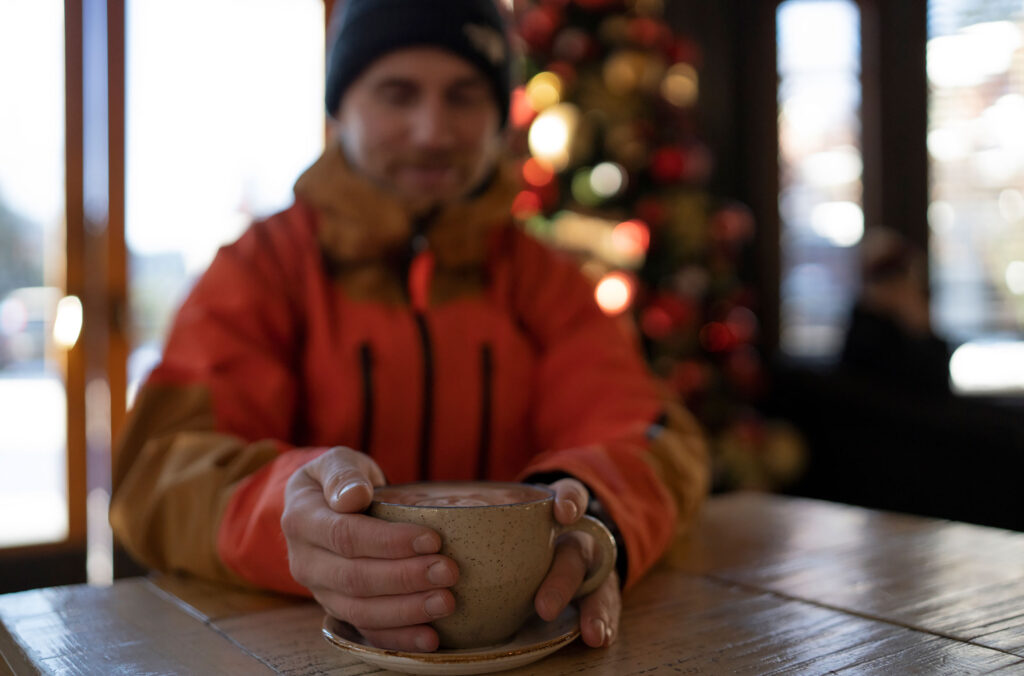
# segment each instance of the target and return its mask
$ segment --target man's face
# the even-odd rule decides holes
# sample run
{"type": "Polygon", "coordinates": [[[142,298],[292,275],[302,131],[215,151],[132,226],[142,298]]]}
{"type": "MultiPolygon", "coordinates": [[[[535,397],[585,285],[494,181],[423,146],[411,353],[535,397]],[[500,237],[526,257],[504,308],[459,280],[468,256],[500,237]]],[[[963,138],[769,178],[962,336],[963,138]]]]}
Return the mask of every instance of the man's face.
{"type": "Polygon", "coordinates": [[[430,47],[417,47],[393,51],[371,64],[347,90],[337,112],[340,139],[348,159],[358,171],[396,196],[415,214],[422,214],[435,207],[464,197],[480,184],[497,159],[501,146],[500,115],[488,81],[472,64],[442,49],[430,47]]]}

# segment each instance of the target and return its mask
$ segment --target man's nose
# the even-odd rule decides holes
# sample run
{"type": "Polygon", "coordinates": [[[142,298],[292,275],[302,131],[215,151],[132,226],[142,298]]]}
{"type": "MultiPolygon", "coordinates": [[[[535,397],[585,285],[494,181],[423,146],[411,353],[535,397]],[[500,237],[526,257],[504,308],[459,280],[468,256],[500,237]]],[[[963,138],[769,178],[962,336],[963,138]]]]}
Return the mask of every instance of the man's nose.
{"type": "Polygon", "coordinates": [[[430,148],[442,148],[450,146],[454,139],[454,120],[443,101],[432,99],[424,100],[415,110],[412,121],[412,134],[413,140],[418,146],[430,148]]]}

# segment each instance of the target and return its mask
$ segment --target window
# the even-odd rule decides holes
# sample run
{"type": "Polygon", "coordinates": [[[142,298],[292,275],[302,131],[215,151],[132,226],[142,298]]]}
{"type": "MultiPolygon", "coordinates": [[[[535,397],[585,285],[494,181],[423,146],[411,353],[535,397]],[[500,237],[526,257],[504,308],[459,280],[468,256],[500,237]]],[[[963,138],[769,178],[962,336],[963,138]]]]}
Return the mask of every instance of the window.
{"type": "Polygon", "coordinates": [[[324,14],[334,4],[328,0],[0,0],[0,303],[0,563],[0,591],[86,580],[102,582],[111,578],[111,541],[106,514],[109,491],[111,431],[123,417],[125,359],[133,388],[153,364],[174,309],[221,244],[236,238],[252,218],[274,212],[290,203],[292,182],[323,148],[324,14]],[[131,324],[123,329],[116,321],[123,295],[129,297],[131,324]],[[127,250],[129,276],[126,285],[119,261],[127,250]],[[73,288],[84,300],[64,295],[73,288]]]}
{"type": "Polygon", "coordinates": [[[780,348],[786,354],[799,358],[828,360],[838,354],[857,283],[857,246],[864,232],[860,107],[860,23],[858,6],[851,0],[788,0],[779,4],[777,13],[778,113],[780,189],[779,195],[781,263],[780,278],[780,348]]]}
{"type": "Polygon", "coordinates": [[[71,320],[69,340],[72,345],[78,334],[67,302],[61,304],[65,283],[64,230],[64,18],[61,0],[0,0],[0,187],[0,431],[0,548],[62,541],[68,536],[69,520],[67,482],[67,414],[62,346],[53,338],[58,305],[65,309],[62,325],[71,320]]]}
{"type": "Polygon", "coordinates": [[[197,277],[209,265],[218,247],[237,238],[254,217],[268,215],[290,204],[294,180],[322,151],[324,134],[324,3],[320,0],[178,0],[174,2],[130,0],[127,4],[126,237],[130,258],[131,352],[128,368],[128,400],[159,357],[163,339],[174,312],[197,277]]]}
{"type": "Polygon", "coordinates": [[[950,363],[953,386],[964,393],[1024,392],[1024,135],[1020,132],[1024,113],[1024,6],[1020,1],[992,0],[982,3],[953,0],[930,0],[927,71],[930,88],[928,142],[931,171],[929,218],[934,328],[960,346],[950,363]]]}

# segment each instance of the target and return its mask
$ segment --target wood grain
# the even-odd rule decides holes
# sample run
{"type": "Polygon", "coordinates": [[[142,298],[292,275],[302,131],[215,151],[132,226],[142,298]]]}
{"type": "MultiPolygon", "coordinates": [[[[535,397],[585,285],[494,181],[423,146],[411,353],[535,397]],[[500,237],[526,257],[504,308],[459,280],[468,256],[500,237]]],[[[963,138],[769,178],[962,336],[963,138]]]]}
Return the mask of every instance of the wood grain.
{"type": "Polygon", "coordinates": [[[8,640],[0,640],[6,661],[13,667],[29,663],[38,671],[47,674],[150,673],[274,673],[256,658],[242,651],[227,639],[158,594],[144,579],[121,581],[110,588],[94,588],[81,585],[23,592],[0,597],[0,615],[8,640]]]}
{"type": "MultiPolygon", "coordinates": [[[[608,649],[592,650],[578,641],[536,664],[506,674],[626,676],[652,673],[731,674],[931,674],[1024,673],[1024,534],[893,514],[821,502],[755,494],[733,494],[710,500],[695,531],[677,542],[663,562],[625,597],[619,639],[608,649]]],[[[222,673],[354,676],[381,672],[327,643],[319,633],[324,613],[314,602],[268,594],[258,594],[174,576],[121,580],[111,588],[60,587],[0,596],[0,674],[171,673],[222,673]]]]}
{"type": "Polygon", "coordinates": [[[781,595],[1024,656],[1024,534],[991,528],[885,513],[815,501],[740,494],[712,502],[700,527],[687,542],[679,543],[668,563],[678,570],[702,570],[714,578],[781,595]]]}

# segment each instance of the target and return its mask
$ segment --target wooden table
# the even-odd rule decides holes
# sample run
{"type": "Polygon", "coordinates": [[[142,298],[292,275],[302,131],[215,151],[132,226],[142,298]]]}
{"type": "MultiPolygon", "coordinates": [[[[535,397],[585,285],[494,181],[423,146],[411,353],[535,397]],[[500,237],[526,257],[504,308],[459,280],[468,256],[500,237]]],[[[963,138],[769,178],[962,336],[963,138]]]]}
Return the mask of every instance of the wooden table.
{"type": "MultiPolygon", "coordinates": [[[[1024,534],[949,522],[884,513],[824,502],[739,492],[710,500],[695,531],[677,544],[663,562],[626,597],[619,640],[608,650],[590,650],[578,641],[540,662],[507,674],[626,674],[660,673],[822,674],[827,673],[904,674],[1024,673],[1024,534]]],[[[13,673],[83,674],[146,673],[341,675],[381,673],[330,646],[320,635],[322,613],[315,604],[267,595],[253,595],[177,577],[121,580],[108,589],[77,586],[44,589],[0,596],[0,653],[13,673]]]]}

